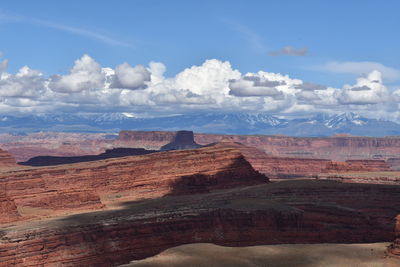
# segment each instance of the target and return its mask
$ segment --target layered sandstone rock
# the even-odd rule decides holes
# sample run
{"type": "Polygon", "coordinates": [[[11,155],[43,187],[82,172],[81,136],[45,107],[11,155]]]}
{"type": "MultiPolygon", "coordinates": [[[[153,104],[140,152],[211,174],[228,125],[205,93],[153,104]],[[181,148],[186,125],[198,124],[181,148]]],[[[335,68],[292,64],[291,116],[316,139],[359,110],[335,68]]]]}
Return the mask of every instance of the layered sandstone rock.
{"type": "MultiPolygon", "coordinates": [[[[385,137],[381,138],[373,137],[323,137],[319,138],[299,137],[277,136],[247,136],[233,135],[229,137],[234,141],[249,146],[254,146],[272,155],[278,156],[316,158],[332,159],[342,161],[350,159],[386,159],[393,157],[400,156],[400,138],[396,137],[385,137]]],[[[197,143],[202,144],[214,142],[221,138],[221,135],[195,134],[195,139],[197,143]]]]}
{"type": "Polygon", "coordinates": [[[396,170],[399,171],[400,169],[400,158],[390,158],[386,161],[388,165],[389,165],[392,170],[396,170]]]}
{"type": "MultiPolygon", "coordinates": [[[[262,151],[254,147],[250,147],[236,142],[232,142],[231,139],[225,138],[224,140],[212,145],[219,146],[219,145],[228,146],[240,150],[248,162],[258,171],[274,179],[302,178],[306,177],[311,178],[321,177],[321,174],[330,173],[366,172],[387,172],[391,170],[389,165],[385,161],[379,160],[349,160],[345,162],[340,162],[324,159],[302,158],[279,157],[268,155],[262,151]]],[[[390,181],[400,185],[400,180],[396,182],[394,179],[390,181]]],[[[371,178],[369,182],[375,182],[371,178]]],[[[376,180],[376,183],[381,183],[380,181],[376,180]]],[[[346,180],[347,182],[351,182],[350,180],[346,180]]]]}
{"type": "Polygon", "coordinates": [[[15,202],[18,207],[24,210],[31,208],[42,208],[41,214],[51,214],[57,211],[80,209],[96,209],[103,206],[100,197],[110,200],[112,195],[134,195],[130,198],[142,199],[140,198],[158,197],[169,194],[182,194],[196,192],[208,192],[212,190],[264,183],[268,181],[266,177],[254,170],[244,158],[239,150],[229,147],[218,146],[220,147],[210,147],[194,150],[163,152],[142,156],[128,157],[50,167],[33,168],[4,172],[0,174],[0,186],[6,187],[8,196],[15,202]]]}
{"type": "Polygon", "coordinates": [[[17,162],[22,162],[37,156],[71,156],[94,155],[99,154],[113,147],[114,138],[108,134],[98,134],[94,133],[90,134],[78,133],[70,133],[40,132],[38,133],[32,133],[22,136],[15,136],[8,134],[0,134],[0,147],[10,153],[15,158],[17,162]]]}
{"type": "MultiPolygon", "coordinates": [[[[337,161],[344,161],[350,159],[378,159],[385,160],[391,158],[400,158],[400,137],[385,137],[381,138],[369,137],[334,136],[335,137],[314,138],[279,136],[267,136],[259,135],[255,136],[239,135],[218,135],[194,133],[195,143],[202,145],[218,142],[224,138],[229,138],[233,141],[257,148],[272,156],[298,158],[331,159],[337,161]]],[[[30,134],[26,136],[10,137],[0,141],[4,142],[1,147],[10,152],[19,163],[35,156],[71,156],[94,155],[99,154],[110,148],[117,147],[143,148],[151,150],[158,150],[163,146],[173,141],[177,132],[169,132],[121,131],[117,140],[107,139],[107,134],[41,133],[30,134]]],[[[398,163],[394,168],[399,169],[398,163]]]]}
{"type": "Polygon", "coordinates": [[[164,145],[168,143],[172,142],[176,134],[175,132],[155,131],[120,131],[118,138],[115,143],[119,146],[126,147],[132,147],[133,144],[136,147],[142,147],[146,149],[158,150],[164,145]]]}
{"type": "Polygon", "coordinates": [[[17,210],[17,207],[14,201],[7,195],[5,186],[4,185],[0,185],[0,215],[1,213],[0,220],[0,224],[12,222],[17,220],[21,217],[17,210]]]}
{"type": "Polygon", "coordinates": [[[400,210],[400,188],[395,186],[348,184],[326,181],[310,181],[290,181],[195,195],[173,196],[124,204],[123,209],[75,215],[57,220],[43,221],[39,224],[29,223],[23,225],[4,228],[0,241],[0,266],[113,266],[153,255],[167,248],[187,243],[208,242],[223,245],[234,246],[293,243],[356,243],[389,241],[393,239],[393,218],[400,210]]]}
{"type": "MultiPolygon", "coordinates": [[[[248,135],[225,135],[205,134],[195,133],[194,136],[196,142],[201,145],[205,145],[217,142],[224,138],[230,138],[232,141],[241,143],[247,146],[256,147],[271,155],[285,157],[297,157],[332,159],[342,161],[350,159],[384,159],[400,157],[400,138],[396,137],[385,137],[381,138],[375,137],[356,137],[342,136],[314,138],[300,137],[276,136],[266,136],[260,135],[254,136],[248,135]]],[[[152,132],[122,131],[115,142],[123,146],[140,147],[151,149],[158,149],[162,146],[172,141],[174,136],[174,132],[152,132]]]]}
{"type": "Polygon", "coordinates": [[[0,148],[0,168],[5,168],[14,167],[16,166],[16,162],[14,158],[11,155],[11,154],[4,150],[1,150],[0,148]]]}
{"type": "Polygon", "coordinates": [[[193,133],[192,131],[178,131],[175,136],[172,142],[169,143],[163,146],[162,146],[160,150],[164,151],[175,150],[189,149],[193,149],[201,147],[202,146],[196,143],[195,144],[193,133]]]}

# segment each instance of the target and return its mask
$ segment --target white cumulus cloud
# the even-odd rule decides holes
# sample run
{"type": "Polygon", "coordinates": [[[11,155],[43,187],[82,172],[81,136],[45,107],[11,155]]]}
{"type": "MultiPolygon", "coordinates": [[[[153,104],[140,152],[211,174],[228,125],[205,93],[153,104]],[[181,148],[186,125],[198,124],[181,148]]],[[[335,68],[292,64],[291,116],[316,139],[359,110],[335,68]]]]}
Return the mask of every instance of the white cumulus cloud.
{"type": "Polygon", "coordinates": [[[146,88],[146,82],[150,81],[151,73],[142,65],[138,65],[134,67],[125,62],[125,63],[118,65],[115,70],[115,77],[114,81],[111,85],[112,88],[118,88],[131,89],[133,90],[138,89],[142,89],[146,88]]]}
{"type": "Polygon", "coordinates": [[[263,71],[243,73],[233,68],[230,62],[213,59],[207,60],[200,65],[187,68],[172,77],[165,77],[166,66],[159,62],[150,62],[148,66],[123,63],[114,68],[102,66],[87,54],[76,61],[68,74],[46,77],[39,71],[23,66],[16,74],[6,73],[7,61],[2,60],[2,73],[0,77],[0,111],[9,113],[38,112],[124,112],[154,114],[173,114],[198,111],[253,111],[268,112],[275,115],[302,114],[321,112],[335,112],[352,111],[362,114],[375,113],[381,116],[395,114],[400,102],[400,89],[392,93],[384,84],[384,75],[377,69],[359,77],[353,85],[344,85],[341,89],[303,81],[283,74],[263,71]]]}
{"type": "Polygon", "coordinates": [[[387,88],[383,85],[382,80],[382,76],[380,72],[375,70],[370,73],[365,77],[358,78],[356,84],[352,86],[350,85],[345,85],[339,98],[340,102],[343,104],[353,104],[357,105],[374,104],[385,102],[389,100],[389,92],[387,88]]]}
{"type": "Polygon", "coordinates": [[[36,70],[33,70],[26,66],[23,66],[15,75],[6,73],[3,73],[0,80],[0,96],[5,97],[21,97],[36,98],[40,96],[45,90],[45,81],[41,72],[36,70]]]}
{"type": "Polygon", "coordinates": [[[68,75],[55,75],[51,77],[49,85],[50,89],[56,92],[67,93],[74,93],[79,92],[90,89],[96,88],[100,88],[104,86],[105,77],[100,65],[94,59],[87,55],[84,55],[79,59],[75,61],[75,64],[68,75]]]}

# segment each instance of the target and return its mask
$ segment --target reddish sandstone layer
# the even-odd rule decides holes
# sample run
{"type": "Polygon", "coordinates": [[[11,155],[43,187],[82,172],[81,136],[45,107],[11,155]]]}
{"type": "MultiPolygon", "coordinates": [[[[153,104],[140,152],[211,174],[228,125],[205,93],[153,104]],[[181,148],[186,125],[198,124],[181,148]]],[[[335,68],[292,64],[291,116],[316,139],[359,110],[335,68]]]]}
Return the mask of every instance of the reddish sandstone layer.
{"type": "Polygon", "coordinates": [[[4,223],[8,223],[19,219],[20,217],[15,202],[6,194],[6,190],[5,186],[0,185],[0,224],[4,223]]]}
{"type": "Polygon", "coordinates": [[[11,154],[6,151],[0,149],[0,168],[4,168],[15,167],[17,165],[15,160],[11,155],[11,154]]]}
{"type": "MultiPolygon", "coordinates": [[[[136,147],[142,147],[146,149],[152,149],[159,150],[163,146],[173,141],[176,134],[175,132],[155,131],[120,131],[118,138],[115,143],[122,146],[131,145],[136,145],[136,147]]],[[[208,142],[211,143],[213,142],[208,142]]]]}
{"type": "Polygon", "coordinates": [[[390,171],[390,167],[385,161],[379,160],[349,160],[345,162],[340,162],[324,159],[302,158],[279,157],[271,156],[256,148],[243,145],[239,143],[235,143],[225,139],[221,142],[216,144],[216,146],[222,145],[227,146],[240,150],[246,159],[253,167],[255,169],[271,178],[278,179],[306,177],[318,177],[323,173],[335,173],[358,172],[386,172],[390,171]]]}
{"type": "MultiPolygon", "coordinates": [[[[284,157],[319,158],[343,161],[350,159],[377,159],[400,158],[400,138],[396,137],[383,137],[385,138],[339,136],[319,138],[276,136],[267,136],[259,135],[255,136],[237,135],[218,135],[194,133],[195,141],[201,145],[217,142],[224,138],[229,138],[233,141],[243,143],[244,145],[256,147],[270,155],[284,157]]],[[[9,152],[19,161],[25,161],[32,157],[45,155],[58,156],[75,156],[99,154],[112,147],[136,147],[157,150],[166,144],[172,142],[175,136],[176,132],[168,132],[122,131],[117,140],[108,140],[106,134],[48,133],[37,133],[26,136],[10,136],[6,138],[0,135],[1,147],[9,152]]]]}
{"type": "MultiPolygon", "coordinates": [[[[194,136],[197,143],[202,145],[217,142],[224,138],[230,138],[232,141],[241,143],[247,146],[256,147],[271,155],[285,157],[297,157],[333,159],[343,161],[349,159],[387,159],[391,157],[400,157],[400,138],[396,137],[386,137],[382,138],[374,137],[356,137],[340,136],[315,138],[299,137],[277,136],[267,136],[259,135],[255,136],[237,135],[225,135],[205,134],[195,133],[194,136]]],[[[167,143],[171,142],[174,136],[174,132],[159,132],[127,131],[122,131],[115,143],[123,146],[140,147],[151,149],[158,149],[167,143]]]]}
{"type": "Polygon", "coordinates": [[[18,162],[27,160],[33,157],[46,155],[53,156],[77,156],[103,153],[108,148],[112,148],[112,143],[114,140],[107,139],[108,135],[106,134],[94,134],[72,133],[63,133],[41,132],[39,133],[31,133],[24,136],[15,136],[8,134],[0,134],[0,147],[11,153],[18,162]]]}
{"type": "MultiPolygon", "coordinates": [[[[218,135],[194,133],[195,142],[201,145],[217,142],[224,138],[229,138],[233,141],[249,146],[256,147],[272,156],[286,157],[324,159],[332,159],[338,161],[344,161],[350,159],[377,159],[400,158],[400,137],[383,137],[385,138],[339,136],[319,138],[291,137],[283,136],[267,136],[259,135],[255,136],[239,135],[218,135]]],[[[18,161],[25,161],[32,157],[48,155],[55,156],[75,156],[99,154],[112,147],[133,147],[157,150],[168,143],[172,142],[177,132],[169,132],[121,131],[117,140],[108,140],[106,134],[45,133],[39,133],[23,136],[3,138],[0,134],[1,147],[10,152],[18,161]]]]}
{"type": "MultiPolygon", "coordinates": [[[[135,198],[157,197],[169,194],[180,194],[198,192],[208,192],[212,190],[264,183],[268,181],[265,176],[255,171],[243,157],[239,150],[229,147],[218,146],[193,150],[162,152],[148,155],[73,164],[54,167],[28,168],[14,171],[3,172],[0,176],[0,186],[5,187],[8,195],[16,204],[20,208],[38,208],[48,210],[95,209],[102,207],[100,196],[105,197],[122,192],[133,193],[135,198]]],[[[52,212],[41,211],[46,214],[52,212]]]]}
{"type": "Polygon", "coordinates": [[[396,186],[346,184],[324,181],[289,181],[279,183],[254,186],[198,195],[169,197],[124,204],[124,209],[76,215],[58,220],[5,228],[0,239],[0,266],[113,266],[153,255],[167,248],[187,243],[208,242],[224,245],[235,246],[288,243],[356,243],[389,241],[393,239],[393,218],[400,210],[400,188],[396,186]]]}

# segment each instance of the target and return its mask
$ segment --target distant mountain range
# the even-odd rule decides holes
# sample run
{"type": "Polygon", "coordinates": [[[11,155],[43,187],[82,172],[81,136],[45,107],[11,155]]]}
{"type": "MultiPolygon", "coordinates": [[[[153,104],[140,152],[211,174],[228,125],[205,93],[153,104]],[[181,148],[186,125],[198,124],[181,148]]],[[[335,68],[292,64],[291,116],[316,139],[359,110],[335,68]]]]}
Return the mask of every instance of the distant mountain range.
{"type": "Polygon", "coordinates": [[[68,132],[117,132],[121,130],[167,130],[171,131],[182,130],[191,130],[196,132],[226,134],[260,134],[271,135],[282,134],[292,136],[329,136],[337,134],[347,134],[359,136],[389,136],[400,135],[400,125],[395,122],[365,118],[353,113],[346,113],[334,115],[319,114],[309,118],[283,119],[263,113],[216,113],[181,115],[162,117],[139,118],[127,113],[106,113],[102,114],[94,114],[32,115],[20,117],[14,116],[0,116],[0,132],[5,133],[22,134],[41,131],[68,132]]]}

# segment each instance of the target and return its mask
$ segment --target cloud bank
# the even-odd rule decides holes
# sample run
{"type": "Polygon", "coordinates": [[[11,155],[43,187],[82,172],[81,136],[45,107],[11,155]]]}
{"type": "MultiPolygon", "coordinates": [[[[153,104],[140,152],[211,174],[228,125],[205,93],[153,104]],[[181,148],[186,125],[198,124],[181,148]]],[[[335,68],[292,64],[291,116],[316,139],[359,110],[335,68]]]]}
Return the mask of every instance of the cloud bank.
{"type": "Polygon", "coordinates": [[[283,74],[261,71],[254,73],[241,73],[228,62],[215,59],[206,60],[203,64],[185,69],[173,77],[165,77],[166,66],[159,62],[150,62],[148,66],[130,64],[126,62],[112,68],[102,66],[94,59],[88,55],[84,55],[75,61],[68,73],[46,77],[40,71],[24,66],[15,74],[7,72],[7,60],[0,61],[0,112],[4,114],[80,112],[96,113],[101,112],[128,112],[161,115],[192,112],[211,111],[229,112],[234,111],[266,112],[276,115],[306,115],[318,112],[334,113],[346,111],[356,112],[368,116],[399,120],[400,89],[392,92],[385,86],[383,73],[379,70],[373,70],[357,79],[354,84],[347,84],[340,88],[331,87],[293,78],[283,74]]]}

